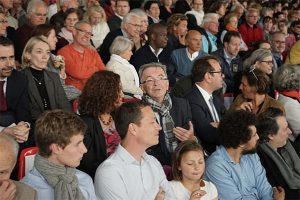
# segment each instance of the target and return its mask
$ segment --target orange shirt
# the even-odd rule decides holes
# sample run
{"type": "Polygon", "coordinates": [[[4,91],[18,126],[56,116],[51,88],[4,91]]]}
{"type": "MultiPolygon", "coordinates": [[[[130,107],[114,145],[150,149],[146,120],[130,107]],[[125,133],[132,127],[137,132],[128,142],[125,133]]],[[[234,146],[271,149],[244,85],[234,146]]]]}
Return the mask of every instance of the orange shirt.
{"type": "Polygon", "coordinates": [[[64,57],[65,63],[65,71],[67,76],[65,82],[66,85],[72,85],[79,89],[80,90],[82,90],[86,82],[96,71],[103,70],[105,69],[105,65],[103,63],[98,53],[94,50],[90,48],[85,48],[84,52],[82,53],[81,53],[74,49],[72,45],[68,45],[58,50],[58,55],[60,55],[64,57]]]}

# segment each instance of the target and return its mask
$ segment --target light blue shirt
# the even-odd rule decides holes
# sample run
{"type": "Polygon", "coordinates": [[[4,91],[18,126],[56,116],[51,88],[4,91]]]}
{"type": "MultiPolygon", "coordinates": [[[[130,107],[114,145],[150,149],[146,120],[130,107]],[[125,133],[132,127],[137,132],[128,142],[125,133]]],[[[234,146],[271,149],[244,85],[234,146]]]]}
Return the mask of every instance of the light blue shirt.
{"type": "MultiPolygon", "coordinates": [[[[38,171],[35,167],[20,181],[30,186],[37,191],[38,197],[39,200],[54,200],[54,189],[49,185],[44,177],[38,171]]],[[[77,176],[79,187],[82,193],[86,200],[97,200],[97,199],[93,185],[93,181],[89,175],[83,172],[76,169],[75,174],[77,176]]]]}
{"type": "Polygon", "coordinates": [[[215,152],[207,159],[206,164],[206,170],[205,174],[206,180],[213,182],[217,188],[220,200],[235,200],[239,199],[248,200],[273,200],[273,193],[272,188],[268,181],[267,181],[265,169],[261,165],[259,158],[257,154],[251,154],[243,155],[240,160],[240,163],[237,163],[232,160],[223,146],[219,146],[215,152]]]}
{"type": "Polygon", "coordinates": [[[160,186],[165,193],[165,200],[174,200],[176,198],[170,184],[167,180],[161,165],[157,159],[145,153],[143,155],[141,161],[137,161],[126,149],[119,145],[115,152],[99,166],[96,172],[94,185],[97,197],[101,200],[153,200],[159,191],[160,186]]]}
{"type": "MultiPolygon", "coordinates": [[[[208,38],[211,42],[212,48],[211,47],[211,52],[213,52],[217,50],[217,45],[216,40],[217,42],[217,37],[210,33],[211,32],[206,31],[206,32],[208,36],[208,38]]],[[[208,52],[209,48],[208,41],[206,37],[203,34],[202,37],[202,50],[206,53],[210,53],[208,52]]]]}

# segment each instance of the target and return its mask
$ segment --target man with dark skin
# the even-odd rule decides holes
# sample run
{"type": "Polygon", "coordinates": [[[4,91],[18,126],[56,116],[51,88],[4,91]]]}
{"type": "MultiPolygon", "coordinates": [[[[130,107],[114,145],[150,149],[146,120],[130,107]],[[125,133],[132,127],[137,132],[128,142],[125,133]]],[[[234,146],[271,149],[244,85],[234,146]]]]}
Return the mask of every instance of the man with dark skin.
{"type": "Polygon", "coordinates": [[[169,59],[171,52],[167,50],[166,46],[168,41],[167,34],[167,30],[166,26],[158,23],[157,24],[153,24],[149,26],[147,33],[148,39],[148,43],[146,44],[134,53],[130,61],[130,62],[136,69],[138,71],[141,65],[146,64],[153,62],[159,62],[165,65],[167,65],[169,61],[169,59]]]}

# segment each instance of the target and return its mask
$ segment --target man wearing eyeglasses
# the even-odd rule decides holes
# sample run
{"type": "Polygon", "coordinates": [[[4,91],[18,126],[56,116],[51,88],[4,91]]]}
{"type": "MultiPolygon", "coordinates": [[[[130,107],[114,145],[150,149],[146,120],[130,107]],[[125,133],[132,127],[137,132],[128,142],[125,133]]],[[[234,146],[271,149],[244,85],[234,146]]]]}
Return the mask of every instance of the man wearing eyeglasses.
{"type": "Polygon", "coordinates": [[[285,50],[285,43],[286,45],[285,38],[285,34],[281,32],[277,31],[279,32],[275,32],[270,35],[270,42],[272,54],[273,54],[274,62],[273,61],[274,69],[272,70],[277,71],[275,70],[283,64],[283,57],[282,55],[285,50]]]}
{"type": "Polygon", "coordinates": [[[264,41],[263,31],[262,31],[261,27],[257,26],[257,23],[259,19],[259,11],[253,8],[249,8],[245,13],[245,17],[246,21],[242,23],[239,27],[239,31],[241,35],[243,40],[246,44],[249,50],[253,50],[255,45],[259,42],[262,41],[264,41]]]}
{"type": "Polygon", "coordinates": [[[84,21],[80,21],[75,24],[75,29],[73,30],[73,34],[74,42],[62,48],[58,51],[58,55],[64,56],[65,66],[65,71],[67,76],[65,81],[66,85],[71,85],[81,90],[82,90],[85,84],[89,77],[97,71],[106,69],[101,59],[96,50],[93,49],[90,42],[92,34],[92,28],[89,23],[84,21]]]}
{"type": "Polygon", "coordinates": [[[118,36],[122,36],[126,37],[130,39],[134,42],[134,46],[133,51],[134,53],[140,46],[141,39],[140,36],[140,32],[142,24],[141,20],[142,20],[140,16],[133,12],[131,12],[124,16],[124,17],[122,21],[121,28],[113,31],[109,33],[108,34],[105,38],[99,52],[102,59],[105,65],[109,60],[110,58],[110,53],[109,49],[114,39],[118,36]]]}
{"type": "Polygon", "coordinates": [[[194,133],[193,125],[191,122],[191,112],[190,107],[188,103],[185,99],[172,96],[168,92],[169,87],[169,83],[166,72],[166,66],[158,63],[150,63],[141,66],[139,70],[139,74],[141,81],[141,87],[144,93],[143,97],[143,101],[148,102],[154,111],[157,121],[162,128],[159,135],[159,143],[156,145],[148,149],[148,153],[152,155],[158,159],[162,165],[170,165],[171,161],[171,155],[177,146],[181,141],[190,140],[196,140],[194,133]]]}
{"type": "Polygon", "coordinates": [[[20,62],[21,64],[21,58],[23,50],[27,42],[31,37],[31,33],[34,28],[38,25],[46,23],[48,8],[47,4],[44,1],[40,0],[30,0],[28,4],[27,9],[27,13],[26,17],[27,19],[26,23],[17,29],[16,34],[16,60],[20,62]]]}
{"type": "Polygon", "coordinates": [[[213,94],[213,92],[222,88],[224,75],[220,65],[218,59],[214,56],[209,55],[199,59],[194,63],[192,71],[192,79],[195,84],[193,86],[190,92],[187,93],[185,97],[189,102],[191,107],[193,123],[198,137],[200,139],[204,149],[209,155],[216,150],[216,146],[219,145],[219,142],[217,134],[217,130],[220,120],[225,113],[226,110],[223,103],[220,98],[213,94]]]}

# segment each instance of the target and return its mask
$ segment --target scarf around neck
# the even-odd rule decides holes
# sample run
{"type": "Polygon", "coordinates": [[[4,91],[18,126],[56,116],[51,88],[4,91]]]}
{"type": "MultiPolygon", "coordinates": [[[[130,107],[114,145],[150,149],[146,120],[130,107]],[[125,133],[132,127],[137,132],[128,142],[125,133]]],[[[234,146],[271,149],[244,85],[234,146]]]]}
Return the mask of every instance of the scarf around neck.
{"type": "Polygon", "coordinates": [[[300,160],[297,154],[289,141],[287,141],[287,144],[283,147],[279,149],[279,153],[271,148],[268,143],[264,143],[260,144],[261,149],[269,156],[279,170],[285,181],[290,189],[300,189],[300,160]]]}
{"type": "Polygon", "coordinates": [[[178,142],[173,131],[173,129],[175,125],[171,115],[169,111],[171,110],[172,106],[172,101],[170,96],[167,92],[162,103],[163,104],[160,104],[152,99],[149,95],[145,94],[144,94],[142,98],[144,101],[149,103],[152,108],[154,112],[158,113],[161,119],[160,124],[164,133],[164,137],[167,148],[169,152],[173,152],[177,146],[178,142]]]}
{"type": "Polygon", "coordinates": [[[34,161],[34,166],[46,180],[49,185],[54,189],[54,199],[61,200],[66,200],[64,199],[73,200],[85,200],[85,199],[78,185],[78,180],[75,174],[75,168],[67,167],[55,164],[49,161],[38,154],[37,154],[34,161]]]}

